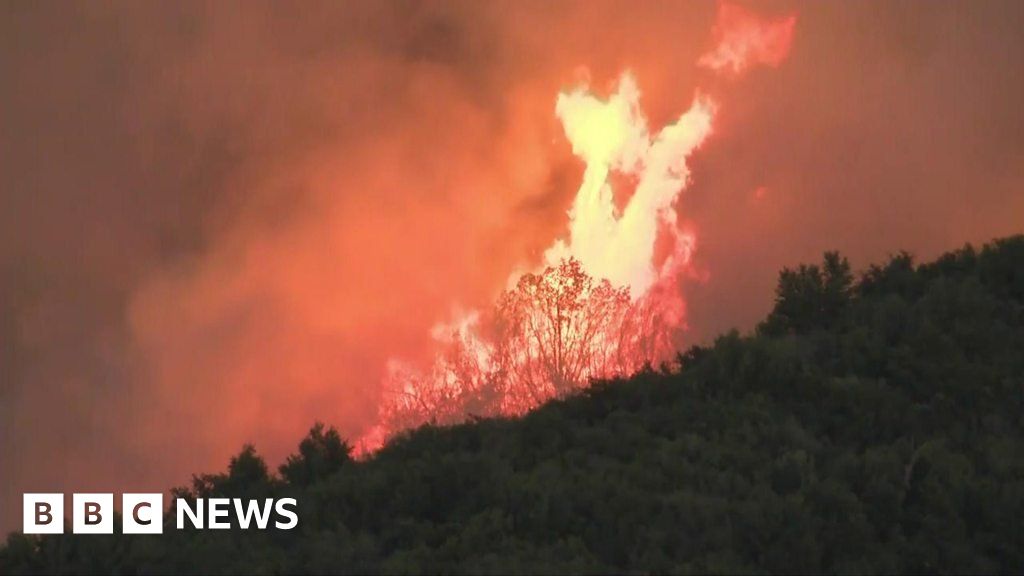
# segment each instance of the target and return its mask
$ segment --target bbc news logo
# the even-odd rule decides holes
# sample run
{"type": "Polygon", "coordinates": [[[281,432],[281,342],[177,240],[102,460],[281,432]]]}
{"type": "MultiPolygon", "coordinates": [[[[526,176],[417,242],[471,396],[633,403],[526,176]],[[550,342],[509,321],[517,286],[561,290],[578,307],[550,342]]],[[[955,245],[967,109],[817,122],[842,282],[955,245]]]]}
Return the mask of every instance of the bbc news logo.
{"type": "MultiPolygon", "coordinates": [[[[294,498],[251,500],[222,498],[198,499],[192,504],[178,497],[175,502],[177,530],[182,530],[188,525],[195,529],[232,529],[230,518],[233,511],[239,529],[266,529],[271,526],[277,529],[290,530],[298,525],[297,502],[294,498]]],[[[114,495],[107,493],[74,493],[72,497],[71,527],[74,534],[112,534],[114,526],[114,495]]],[[[122,534],[163,534],[163,493],[124,493],[122,497],[122,534]]],[[[23,534],[62,534],[64,530],[64,493],[28,493],[23,495],[23,534]]]]}

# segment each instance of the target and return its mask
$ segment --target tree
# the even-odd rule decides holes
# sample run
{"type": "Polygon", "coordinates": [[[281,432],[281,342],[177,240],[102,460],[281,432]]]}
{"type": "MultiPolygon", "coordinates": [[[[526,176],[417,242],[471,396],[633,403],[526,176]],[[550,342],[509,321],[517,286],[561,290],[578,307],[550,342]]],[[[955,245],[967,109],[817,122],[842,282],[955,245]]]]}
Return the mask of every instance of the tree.
{"type": "Polygon", "coordinates": [[[443,350],[426,373],[404,364],[393,362],[385,382],[385,395],[380,415],[386,429],[393,433],[425,423],[451,424],[472,416],[520,414],[552,398],[563,396],[597,379],[634,373],[648,363],[671,357],[670,319],[680,316],[677,299],[661,299],[659,290],[633,303],[627,288],[589,277],[577,259],[567,259],[538,273],[523,274],[514,288],[505,291],[490,314],[481,320],[460,323],[442,337],[443,350]]]}
{"type": "Polygon", "coordinates": [[[853,277],[848,260],[835,252],[825,252],[821,268],[817,265],[800,265],[796,270],[784,268],[780,274],[776,292],[775,305],[768,317],[759,327],[759,331],[768,335],[780,335],[788,333],[803,334],[815,329],[825,329],[830,327],[840,318],[851,298],[853,286],[853,277]]]}
{"type": "Polygon", "coordinates": [[[342,439],[334,427],[326,429],[323,423],[317,422],[299,445],[299,453],[288,457],[285,463],[279,467],[280,475],[292,486],[306,486],[318,480],[326,478],[352,461],[351,455],[352,447],[342,439]]]}
{"type": "Polygon", "coordinates": [[[623,329],[630,310],[630,297],[626,288],[615,288],[606,280],[596,281],[584,272],[579,260],[569,259],[554,267],[547,267],[542,274],[527,274],[521,277],[514,290],[506,291],[496,309],[497,338],[496,357],[500,367],[498,374],[504,381],[504,391],[516,408],[534,406],[551,397],[562,395],[583,385],[592,378],[602,377],[614,371],[617,359],[626,351],[620,349],[624,334],[623,329]]]}

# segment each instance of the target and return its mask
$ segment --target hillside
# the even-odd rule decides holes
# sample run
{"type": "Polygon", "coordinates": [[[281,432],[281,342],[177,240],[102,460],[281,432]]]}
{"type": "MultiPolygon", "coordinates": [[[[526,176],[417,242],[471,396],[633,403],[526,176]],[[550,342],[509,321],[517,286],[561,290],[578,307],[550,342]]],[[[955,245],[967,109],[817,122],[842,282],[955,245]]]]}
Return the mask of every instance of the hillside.
{"type": "Polygon", "coordinates": [[[277,475],[247,446],[223,474],[201,476],[178,494],[254,497],[292,495],[300,502],[300,525],[295,531],[165,531],[164,536],[10,536],[0,554],[0,573],[65,572],[147,573],[440,572],[1020,572],[1024,566],[1024,244],[1022,235],[976,249],[967,247],[920,266],[904,253],[855,277],[844,259],[830,252],[821,264],[781,272],[774,310],[752,335],[726,334],[709,346],[680,353],[677,365],[648,369],[626,380],[596,383],[584,393],[549,403],[519,420],[487,419],[451,427],[424,427],[398,438],[367,461],[354,461],[336,432],[317,425],[277,475]]]}

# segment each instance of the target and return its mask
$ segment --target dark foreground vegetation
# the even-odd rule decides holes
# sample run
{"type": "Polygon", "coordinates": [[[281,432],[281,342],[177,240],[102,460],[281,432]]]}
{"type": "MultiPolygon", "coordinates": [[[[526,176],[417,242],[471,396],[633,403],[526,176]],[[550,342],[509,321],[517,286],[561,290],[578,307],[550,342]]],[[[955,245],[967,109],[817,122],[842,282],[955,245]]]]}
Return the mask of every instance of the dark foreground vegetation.
{"type": "Polygon", "coordinates": [[[199,477],[179,495],[298,498],[300,525],[293,531],[177,531],[170,524],[162,536],[10,536],[0,552],[0,573],[71,572],[140,573],[544,572],[675,572],[1024,572],[1024,238],[1000,240],[980,250],[966,248],[921,266],[901,254],[855,278],[842,258],[829,253],[821,265],[782,271],[774,309],[751,337],[729,333],[707,348],[691,348],[674,366],[644,371],[625,381],[597,383],[582,394],[550,403],[520,420],[481,420],[453,427],[425,427],[399,438],[370,460],[355,463],[338,434],[317,426],[275,476],[250,447],[233,459],[226,473],[199,477]]]}

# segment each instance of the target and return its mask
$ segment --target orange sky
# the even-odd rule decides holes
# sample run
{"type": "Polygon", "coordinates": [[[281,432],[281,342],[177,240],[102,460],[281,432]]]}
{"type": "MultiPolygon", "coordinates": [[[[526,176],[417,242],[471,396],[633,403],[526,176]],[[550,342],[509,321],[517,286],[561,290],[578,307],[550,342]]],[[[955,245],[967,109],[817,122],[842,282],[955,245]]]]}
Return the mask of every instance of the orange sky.
{"type": "Polygon", "coordinates": [[[424,358],[430,327],[462,308],[486,307],[514,270],[535,265],[566,226],[566,213],[583,174],[554,113],[556,95],[587,77],[593,90],[607,95],[625,69],[634,73],[649,122],[659,128],[686,109],[699,85],[720,103],[714,133],[690,161],[692,184],[678,203],[678,217],[698,232],[695,262],[707,281],[686,283],[691,341],[705,341],[729,327],[749,328],[769,308],[777,269],[839,248],[859,267],[905,248],[925,258],[960,245],[1024,230],[1024,2],[756,3],[755,11],[773,17],[799,14],[789,59],[730,79],[694,65],[713,44],[714,2],[313,3],[304,5],[220,2],[207,5],[9,3],[0,8],[0,179],[0,528],[15,528],[22,491],[156,490],[187,481],[191,473],[216,470],[247,440],[277,462],[318,418],[353,436],[372,423],[386,358],[424,358]]]}

